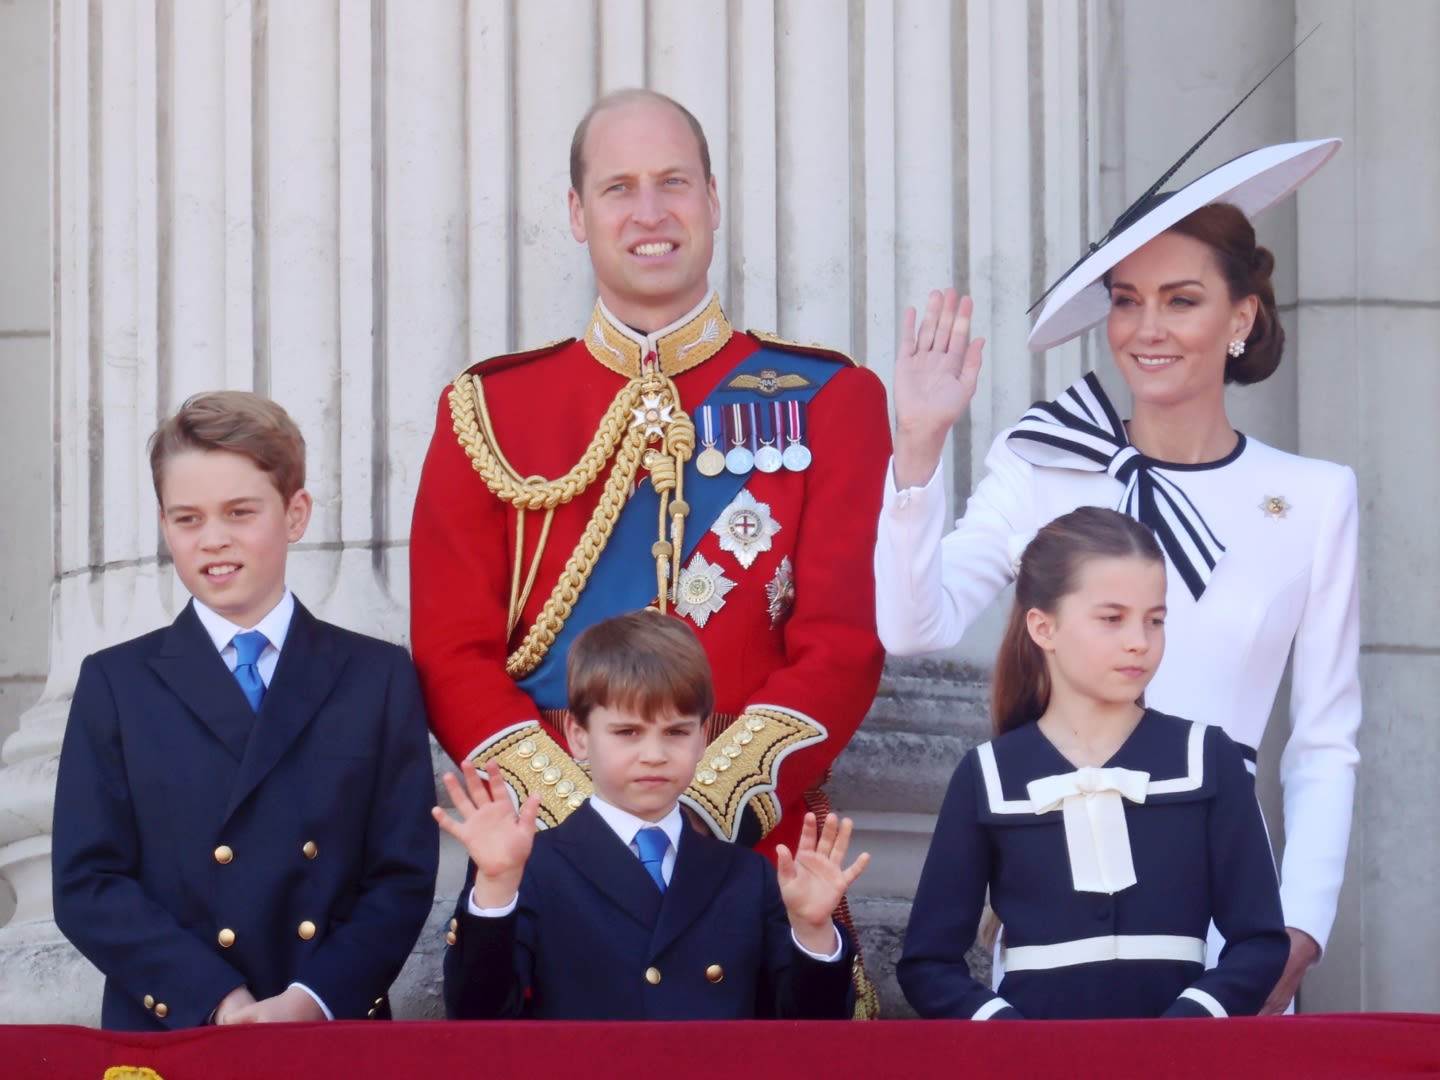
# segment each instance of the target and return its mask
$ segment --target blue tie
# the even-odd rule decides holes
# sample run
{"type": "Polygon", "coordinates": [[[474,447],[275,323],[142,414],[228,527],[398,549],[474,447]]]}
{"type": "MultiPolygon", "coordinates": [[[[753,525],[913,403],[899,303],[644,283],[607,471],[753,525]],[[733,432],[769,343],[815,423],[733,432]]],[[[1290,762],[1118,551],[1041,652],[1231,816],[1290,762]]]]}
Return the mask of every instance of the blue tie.
{"type": "Polygon", "coordinates": [[[252,709],[258,713],[266,688],[256,665],[259,658],[269,642],[263,633],[257,630],[236,634],[232,641],[237,653],[237,663],[234,676],[252,709]]]}
{"type": "Polygon", "coordinates": [[[638,831],[634,841],[639,852],[640,861],[660,891],[664,893],[667,887],[662,871],[662,864],[664,857],[670,846],[669,838],[660,827],[647,827],[638,831]]]}

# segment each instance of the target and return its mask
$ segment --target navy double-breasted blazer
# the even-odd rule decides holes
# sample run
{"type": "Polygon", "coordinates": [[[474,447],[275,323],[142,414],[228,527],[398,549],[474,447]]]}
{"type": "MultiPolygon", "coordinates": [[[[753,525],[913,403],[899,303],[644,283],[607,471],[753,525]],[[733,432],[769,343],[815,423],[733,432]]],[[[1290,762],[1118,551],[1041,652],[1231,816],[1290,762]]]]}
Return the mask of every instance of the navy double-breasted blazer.
{"type": "Polygon", "coordinates": [[[424,713],[412,664],[403,649],[319,621],[298,603],[259,714],[253,712],[190,604],[171,626],[89,656],[81,667],[59,762],[52,853],[56,921],[64,933],[106,976],[101,1021],[105,1028],[146,1030],[204,1024],[224,995],[242,984],[263,999],[298,981],[317,993],[338,1019],[385,1015],[385,991],[402,967],[431,909],[438,854],[437,832],[429,813],[435,792],[424,713]]]}
{"type": "Polygon", "coordinates": [[[462,891],[445,966],[447,1004],[453,1016],[470,1019],[525,1016],[548,1019],[650,1019],[848,1018],[852,1011],[850,975],[854,948],[842,929],[844,952],[837,962],[816,961],[795,946],[773,866],[755,851],[687,828],[681,838],[668,890],[662,895],[634,854],[587,803],[556,827],[538,833],[522,881],[516,912],[498,919],[468,914],[469,885],[462,891]]]}

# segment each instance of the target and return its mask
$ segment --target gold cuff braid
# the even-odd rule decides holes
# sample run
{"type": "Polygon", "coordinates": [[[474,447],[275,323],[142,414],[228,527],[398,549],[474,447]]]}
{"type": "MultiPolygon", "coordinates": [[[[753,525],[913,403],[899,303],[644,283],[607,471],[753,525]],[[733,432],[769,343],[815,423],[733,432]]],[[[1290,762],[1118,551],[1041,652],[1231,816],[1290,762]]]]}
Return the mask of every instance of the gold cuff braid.
{"type": "Polygon", "coordinates": [[[507,729],[477,750],[472,759],[478,768],[491,760],[496,760],[503,777],[522,802],[532,793],[540,792],[539,818],[547,828],[557,825],[584,802],[593,790],[589,776],[538,723],[532,722],[507,729]]]}
{"type": "Polygon", "coordinates": [[[698,812],[716,835],[732,842],[738,837],[743,812],[747,804],[755,812],[765,835],[780,821],[781,808],[774,794],[779,762],[793,750],[828,738],[825,728],[802,714],[772,707],[752,706],[716,738],[706,750],[693,781],[681,799],[698,812]]]}

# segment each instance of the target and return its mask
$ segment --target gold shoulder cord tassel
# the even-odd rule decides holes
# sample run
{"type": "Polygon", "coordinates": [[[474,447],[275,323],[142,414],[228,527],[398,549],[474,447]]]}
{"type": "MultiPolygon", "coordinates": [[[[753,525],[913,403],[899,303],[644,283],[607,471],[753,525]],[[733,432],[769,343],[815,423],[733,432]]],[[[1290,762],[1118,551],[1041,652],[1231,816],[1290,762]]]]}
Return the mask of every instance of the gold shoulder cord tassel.
{"type": "MultiPolygon", "coordinates": [[[[528,598],[546,545],[554,508],[569,502],[593,485],[606,463],[611,463],[599,502],[543,608],[505,664],[508,673],[517,680],[529,674],[541,662],[568,619],[599,558],[630,495],[641,464],[650,470],[661,501],[656,543],[651,548],[656,561],[658,604],[663,612],[679,571],[687,506],[683,498],[683,467],[695,450],[694,424],[681,408],[678,390],[668,376],[652,368],[631,380],[617,393],[581,459],[562,478],[522,477],[507,461],[496,440],[479,375],[462,375],[453,383],[449,398],[456,438],[492,494],[516,508],[522,522],[525,511],[542,510],[547,516],[522,589],[518,567],[512,574],[509,617],[513,629],[528,598]]],[[[517,540],[523,543],[523,524],[517,522],[517,540]]],[[[524,557],[518,546],[516,560],[524,557]]]]}

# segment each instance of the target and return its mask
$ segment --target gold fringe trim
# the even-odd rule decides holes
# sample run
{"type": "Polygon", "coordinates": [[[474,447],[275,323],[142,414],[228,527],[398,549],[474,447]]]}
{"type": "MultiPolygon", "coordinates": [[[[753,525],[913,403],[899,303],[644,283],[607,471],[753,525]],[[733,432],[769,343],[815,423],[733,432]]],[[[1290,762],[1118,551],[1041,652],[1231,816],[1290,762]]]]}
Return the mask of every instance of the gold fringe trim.
{"type": "Polygon", "coordinates": [[[852,967],[852,981],[856,994],[853,1020],[878,1020],[881,1014],[880,1001],[878,991],[865,969],[862,958],[858,955],[859,946],[856,942],[857,954],[852,967]]]}

